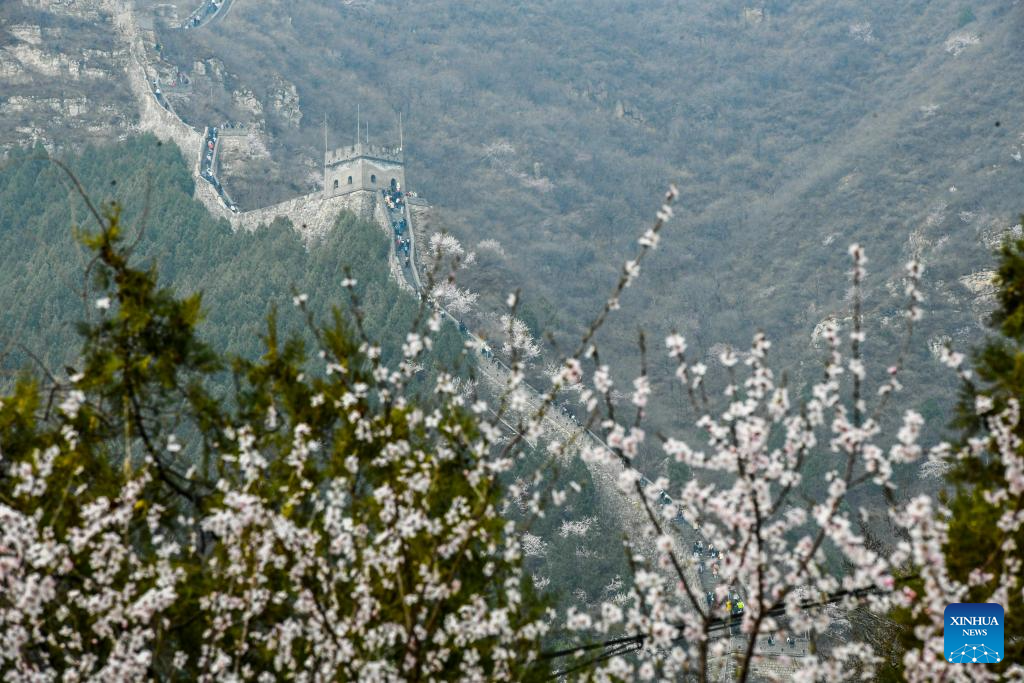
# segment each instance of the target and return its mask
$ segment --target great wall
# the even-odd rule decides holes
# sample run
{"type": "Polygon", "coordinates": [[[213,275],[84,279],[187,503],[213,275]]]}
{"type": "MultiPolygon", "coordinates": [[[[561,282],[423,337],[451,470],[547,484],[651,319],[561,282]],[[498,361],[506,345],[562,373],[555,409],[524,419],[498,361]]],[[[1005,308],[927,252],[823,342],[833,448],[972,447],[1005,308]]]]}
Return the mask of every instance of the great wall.
{"type": "MultiPolygon", "coordinates": [[[[154,134],[161,141],[175,144],[191,162],[195,198],[214,215],[228,221],[234,230],[254,231],[279,219],[287,219],[309,249],[329,233],[339,213],[347,210],[375,222],[390,237],[391,221],[377,192],[361,191],[331,196],[325,176],[324,191],[317,191],[262,208],[234,213],[201,171],[208,130],[201,131],[189,125],[155,96],[147,52],[132,0],[103,0],[105,7],[113,13],[115,30],[128,49],[127,79],[138,104],[139,118],[137,130],[154,134]]],[[[604,509],[614,514],[636,548],[649,558],[657,555],[645,510],[634,493],[624,494],[618,484],[623,465],[618,460],[607,457],[585,461],[604,509]]],[[[612,452],[600,437],[548,407],[544,409],[542,440],[568,445],[562,457],[575,458],[587,448],[612,452]]],[[[431,221],[430,207],[424,201],[406,202],[404,210],[410,229],[413,265],[410,278],[404,274],[392,241],[389,257],[390,272],[401,287],[417,295],[423,291],[415,261],[416,243],[426,241],[424,225],[431,221]]],[[[807,639],[801,636],[788,651],[779,643],[758,642],[755,650],[759,657],[752,666],[757,678],[775,679],[792,675],[798,668],[790,662],[809,655],[807,639]]],[[[510,368],[502,362],[479,355],[477,369],[482,384],[497,397],[509,388],[510,368]]],[[[735,657],[748,647],[745,637],[729,637],[727,655],[709,663],[709,674],[714,680],[729,681],[735,674],[735,657]]],[[[518,429],[512,423],[526,424],[545,404],[543,395],[528,385],[521,385],[527,399],[517,411],[509,411],[504,421],[508,429],[518,429]]],[[[686,561],[684,570],[690,586],[707,588],[706,575],[698,574],[695,561],[686,561]]],[[[683,548],[701,537],[689,524],[681,523],[674,526],[683,548]]],[[[671,503],[671,499],[663,491],[661,495],[671,503]]]]}

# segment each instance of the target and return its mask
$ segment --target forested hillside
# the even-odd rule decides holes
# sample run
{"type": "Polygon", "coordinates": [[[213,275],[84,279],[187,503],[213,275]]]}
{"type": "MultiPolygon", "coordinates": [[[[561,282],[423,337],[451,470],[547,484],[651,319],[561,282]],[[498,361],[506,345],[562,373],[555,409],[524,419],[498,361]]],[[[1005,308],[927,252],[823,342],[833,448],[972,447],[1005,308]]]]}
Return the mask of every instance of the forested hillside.
{"type": "MultiPolygon", "coordinates": [[[[986,311],[991,249],[1014,222],[1019,202],[1024,105],[1016,93],[1024,8],[1014,3],[912,2],[647,2],[474,3],[472,8],[438,1],[410,3],[298,1],[239,3],[226,18],[203,31],[163,34],[165,58],[187,70],[197,59],[218,60],[220,77],[192,74],[201,96],[180,102],[179,111],[199,122],[239,119],[259,123],[279,171],[268,187],[268,167],[257,162],[227,178],[238,196],[306,191],[314,186],[325,113],[332,145],[350,142],[357,103],[375,140],[395,139],[397,111],[404,112],[409,182],[440,207],[445,222],[469,245],[493,238],[501,244],[466,281],[483,294],[484,308],[497,306],[507,292],[523,284],[529,321],[565,342],[585,324],[668,183],[677,182],[682,192],[678,219],[638,285],[623,302],[623,315],[598,338],[610,359],[632,362],[638,325],[660,339],[673,326],[685,332],[713,362],[715,343],[745,345],[756,328],[764,329],[799,380],[817,376],[819,351],[810,339],[815,326],[842,310],[848,285],[841,273],[847,244],[861,242],[871,257],[868,308],[879,351],[892,350],[899,333],[889,325],[897,307],[902,263],[913,255],[925,263],[929,312],[914,344],[910,378],[925,413],[948,385],[933,385],[932,346],[976,340],[986,311]],[[299,122],[278,107],[281,79],[294,86],[303,116],[299,122]],[[216,92],[250,92],[263,106],[258,112],[216,92]]],[[[672,415],[658,412],[655,422],[667,426],[672,415]]]]}
{"type": "MultiPolygon", "coordinates": [[[[192,181],[180,151],[146,135],[118,145],[90,148],[67,162],[94,201],[117,200],[124,206],[126,225],[133,230],[143,227],[135,253],[137,258],[156,263],[162,280],[183,294],[201,291],[208,317],[201,334],[222,352],[252,358],[262,352],[267,316],[274,306],[280,309],[279,323],[285,331],[299,332],[305,323],[293,310],[293,294],[307,294],[311,309],[323,318],[335,307],[348,310],[348,294],[341,285],[347,268],[357,280],[357,291],[370,336],[388,341],[387,353],[395,352],[417,313],[418,303],[387,277],[387,240],[375,225],[342,214],[329,240],[308,252],[290,226],[280,223],[255,233],[232,233],[227,223],[215,220],[192,196],[192,181]]],[[[0,171],[0,244],[0,323],[7,352],[2,367],[11,371],[25,365],[27,348],[56,370],[71,362],[78,349],[76,322],[90,315],[95,303],[84,293],[86,261],[73,233],[72,225],[92,226],[92,218],[63,171],[47,160],[44,149],[19,151],[0,171]]],[[[449,367],[462,347],[456,331],[450,329],[434,352],[449,367]]]]}
{"type": "MultiPolygon", "coordinates": [[[[933,352],[948,340],[963,348],[979,338],[990,303],[991,250],[1016,221],[1024,151],[1024,119],[1017,79],[1024,7],[1006,2],[763,1],[497,3],[489,0],[466,7],[435,0],[410,4],[300,0],[233,3],[229,13],[199,30],[180,31],[168,17],[185,17],[194,5],[141,0],[134,5],[152,31],[147,38],[173,108],[195,127],[230,122],[254,124],[250,137],[232,139],[221,153],[222,178],[244,210],[313,190],[318,186],[326,115],[329,146],[351,142],[358,105],[374,142],[396,143],[398,111],[404,115],[408,183],[437,206],[438,226],[447,226],[471,248],[484,241],[479,267],[466,273],[464,282],[481,294],[480,319],[497,312],[508,291],[523,286],[524,320],[564,344],[584,327],[669,181],[682,188],[677,220],[615,321],[598,338],[609,360],[632,373],[638,326],[657,338],[676,326],[714,363],[720,343],[744,346],[756,328],[768,332],[794,378],[804,383],[819,371],[813,329],[843,310],[847,284],[838,274],[848,243],[862,242],[871,257],[867,322],[882,350],[892,350],[901,264],[912,256],[924,261],[928,313],[915,341],[907,380],[926,415],[949,385],[934,382],[933,352]],[[188,79],[185,87],[166,86],[176,74],[188,79]]],[[[54,80],[46,64],[76,63],[112,46],[77,31],[75,41],[60,41],[91,5],[4,5],[3,58],[19,62],[0,75],[4,136],[69,144],[84,137],[63,125],[78,116],[71,113],[21,126],[27,107],[66,107],[28,89],[54,80]]],[[[98,102],[125,100],[123,91],[92,75],[74,81],[98,102]]],[[[673,414],[658,407],[652,417],[662,428],[671,425],[673,414]]],[[[122,117],[109,120],[111,137],[132,124],[122,117]]],[[[658,382],[654,394],[670,396],[671,388],[658,382]]]]}

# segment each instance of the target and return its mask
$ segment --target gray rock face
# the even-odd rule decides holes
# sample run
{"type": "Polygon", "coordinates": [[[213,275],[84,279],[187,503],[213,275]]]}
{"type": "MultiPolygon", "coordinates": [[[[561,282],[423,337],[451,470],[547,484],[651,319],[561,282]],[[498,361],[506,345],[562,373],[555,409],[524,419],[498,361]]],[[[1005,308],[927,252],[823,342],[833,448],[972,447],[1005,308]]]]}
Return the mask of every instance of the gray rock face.
{"type": "Polygon", "coordinates": [[[257,120],[263,117],[263,106],[252,90],[247,88],[232,92],[232,97],[233,101],[238,108],[251,115],[253,120],[257,120]]]}
{"type": "Polygon", "coordinates": [[[136,116],[134,99],[123,78],[128,55],[115,36],[114,26],[115,8],[109,0],[25,0],[21,3],[11,2],[0,3],[0,150],[39,141],[50,149],[116,138],[131,128],[136,116]],[[26,18],[24,6],[36,10],[37,19],[26,18]]]}
{"type": "Polygon", "coordinates": [[[272,109],[284,122],[289,127],[297,129],[301,123],[302,113],[299,104],[299,96],[295,85],[277,76],[274,81],[273,87],[270,93],[270,104],[272,109]]]}

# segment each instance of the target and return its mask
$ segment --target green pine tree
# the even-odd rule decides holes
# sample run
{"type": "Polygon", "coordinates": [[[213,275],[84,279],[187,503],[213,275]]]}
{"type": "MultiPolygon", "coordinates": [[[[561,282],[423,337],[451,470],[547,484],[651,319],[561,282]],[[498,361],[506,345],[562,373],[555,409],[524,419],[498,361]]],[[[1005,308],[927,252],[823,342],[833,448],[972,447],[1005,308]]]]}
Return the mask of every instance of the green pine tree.
{"type": "MultiPolygon", "coordinates": [[[[945,477],[946,488],[939,495],[951,512],[948,522],[948,543],[944,549],[945,561],[951,578],[966,585],[972,572],[979,571],[992,577],[971,587],[962,602],[988,602],[999,584],[1008,580],[1012,586],[1005,605],[1005,654],[1001,663],[985,666],[1002,673],[1010,664],[1024,662],[1024,641],[1017,636],[1024,631],[1024,604],[1021,593],[1023,573],[1018,569],[1024,561],[1024,531],[1008,532],[1000,528],[999,521],[1004,515],[1024,510],[1024,492],[1008,498],[993,500],[985,495],[1009,486],[1006,476],[1006,463],[999,457],[984,419],[1005,410],[1012,401],[1024,404],[1024,240],[1008,240],[1001,248],[995,279],[997,306],[989,321],[994,335],[974,354],[972,375],[964,380],[953,426],[961,431],[961,446],[972,440],[984,440],[979,455],[962,459],[950,458],[950,468],[945,477]],[[981,412],[977,408],[979,399],[984,404],[991,400],[992,409],[981,412]]],[[[915,620],[908,610],[898,609],[892,616],[900,627],[887,658],[888,667],[883,673],[882,680],[900,680],[902,651],[921,645],[914,635],[915,620]]],[[[921,597],[924,588],[919,580],[909,580],[906,585],[921,597]]],[[[1014,430],[1017,439],[1024,439],[1024,422],[1018,422],[1014,430]]],[[[1024,448],[1018,447],[1017,454],[1024,457],[1024,448]]]]}
{"type": "Polygon", "coordinates": [[[362,327],[336,312],[332,326],[320,326],[300,296],[296,298],[319,354],[313,357],[301,337],[282,337],[272,313],[259,360],[220,355],[198,335],[203,309],[200,294],[181,297],[159,283],[156,267],[136,268],[116,203],[93,210],[101,229],[78,234],[89,255],[91,316],[78,327],[84,343],[79,360],[66,377],[25,375],[0,402],[0,641],[0,676],[114,680],[202,680],[231,672],[240,680],[288,680],[300,671],[321,680],[353,680],[370,670],[410,679],[544,679],[549,673],[536,661],[547,618],[500,516],[501,469],[478,429],[479,419],[452,397],[407,397],[362,327]],[[233,389],[226,398],[211,391],[225,371],[233,389]]]}

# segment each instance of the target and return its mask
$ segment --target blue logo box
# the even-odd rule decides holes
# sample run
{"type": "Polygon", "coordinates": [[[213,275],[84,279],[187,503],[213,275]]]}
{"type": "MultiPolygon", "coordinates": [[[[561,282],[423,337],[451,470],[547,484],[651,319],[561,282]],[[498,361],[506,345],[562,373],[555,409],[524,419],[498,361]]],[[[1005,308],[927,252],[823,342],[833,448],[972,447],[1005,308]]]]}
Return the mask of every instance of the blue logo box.
{"type": "Polygon", "coordinates": [[[1004,655],[1004,608],[996,603],[955,603],[947,606],[944,612],[944,656],[949,663],[999,663],[1004,655]]]}

